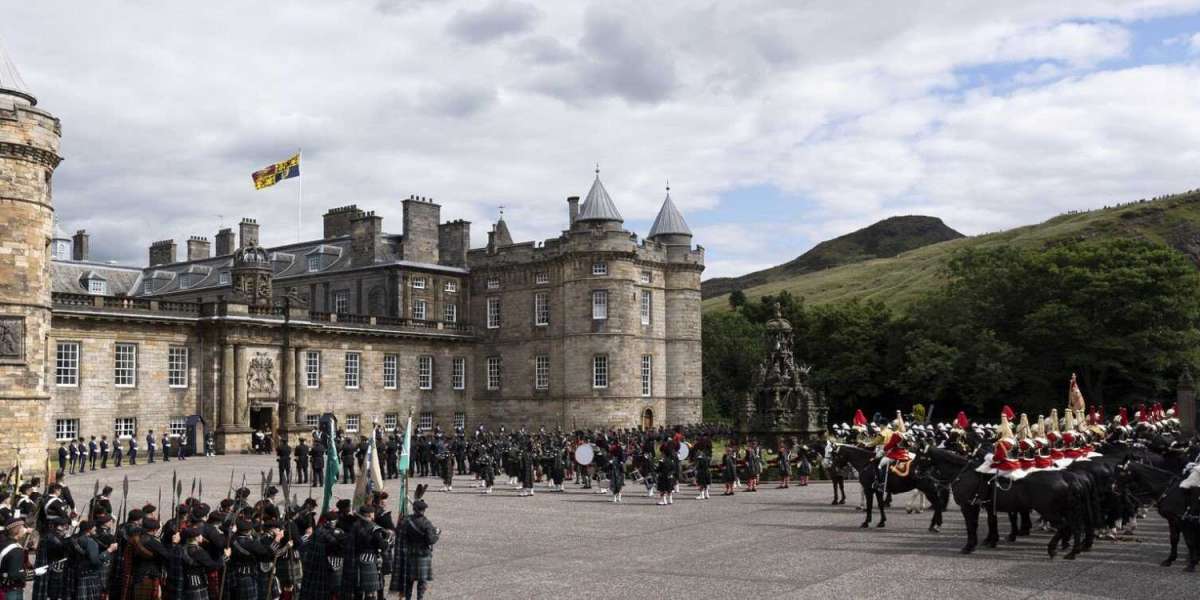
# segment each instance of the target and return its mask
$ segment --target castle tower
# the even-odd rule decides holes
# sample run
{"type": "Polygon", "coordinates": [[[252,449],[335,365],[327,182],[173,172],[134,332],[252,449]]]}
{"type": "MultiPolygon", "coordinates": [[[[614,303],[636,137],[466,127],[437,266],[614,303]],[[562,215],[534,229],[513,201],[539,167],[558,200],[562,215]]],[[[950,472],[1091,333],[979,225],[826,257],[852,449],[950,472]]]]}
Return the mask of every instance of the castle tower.
{"type": "Polygon", "coordinates": [[[52,254],[53,214],[51,187],[52,174],[62,158],[58,155],[61,132],[59,120],[37,106],[37,100],[27,88],[7,54],[0,48],[0,217],[0,301],[0,422],[5,423],[5,433],[0,439],[0,466],[6,470],[18,462],[27,475],[44,474],[50,430],[47,413],[50,396],[46,376],[51,370],[45,362],[54,352],[45,347],[51,328],[51,296],[50,263],[52,254]]]}
{"type": "Polygon", "coordinates": [[[702,254],[692,250],[692,232],[672,200],[669,185],[665,199],[647,237],[651,241],[665,246],[668,266],[664,276],[666,370],[673,375],[667,378],[667,423],[696,423],[702,420],[701,362],[697,359],[701,354],[701,320],[697,310],[700,305],[700,279],[703,266],[702,254]]]}

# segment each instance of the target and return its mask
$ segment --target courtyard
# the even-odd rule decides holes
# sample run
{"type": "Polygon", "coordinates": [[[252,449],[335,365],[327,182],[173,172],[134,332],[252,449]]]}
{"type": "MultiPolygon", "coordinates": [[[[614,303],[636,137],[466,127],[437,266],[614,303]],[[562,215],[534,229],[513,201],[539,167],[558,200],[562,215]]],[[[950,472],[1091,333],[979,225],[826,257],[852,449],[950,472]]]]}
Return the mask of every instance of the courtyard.
{"type": "MultiPolygon", "coordinates": [[[[443,532],[435,551],[432,598],[578,598],[585,599],[734,598],[1052,598],[1061,599],[1155,597],[1193,598],[1200,575],[1183,573],[1181,559],[1172,569],[1158,566],[1168,551],[1165,523],[1155,514],[1139,524],[1136,534],[1117,541],[1098,541],[1094,550],[1072,562],[1045,558],[1045,533],[965,557],[958,552],[966,539],[960,514],[952,506],[941,534],[926,533],[931,513],[909,515],[902,509],[907,497],[897,497],[886,529],[859,529],[863,515],[851,506],[830,506],[830,486],[820,483],[780,491],[767,481],[759,492],[699,501],[691,488],[684,487],[673,506],[657,507],[638,482],[628,482],[624,504],[613,505],[606,496],[587,493],[568,483],[566,493],[537,492],[532,498],[522,498],[498,482],[494,494],[481,497],[468,477],[456,477],[453,493],[428,492],[428,516],[443,532]]],[[[193,477],[203,483],[204,501],[214,504],[227,495],[231,472],[236,486],[244,479],[256,499],[261,473],[275,466],[269,456],[232,455],[95,471],[66,478],[77,502],[84,505],[97,477],[114,488],[113,505],[119,508],[122,477],[129,475],[131,506],[156,501],[160,487],[166,505],[173,471],[177,471],[187,495],[193,477]]],[[[320,489],[298,484],[291,490],[302,501],[310,495],[320,500],[320,489]]],[[[334,494],[341,499],[353,496],[353,485],[338,485],[334,494]]],[[[413,478],[413,485],[428,482],[435,491],[441,484],[434,478],[413,478]]],[[[852,501],[859,486],[847,485],[852,501]]],[[[387,481],[387,490],[396,491],[397,481],[387,481]]]]}

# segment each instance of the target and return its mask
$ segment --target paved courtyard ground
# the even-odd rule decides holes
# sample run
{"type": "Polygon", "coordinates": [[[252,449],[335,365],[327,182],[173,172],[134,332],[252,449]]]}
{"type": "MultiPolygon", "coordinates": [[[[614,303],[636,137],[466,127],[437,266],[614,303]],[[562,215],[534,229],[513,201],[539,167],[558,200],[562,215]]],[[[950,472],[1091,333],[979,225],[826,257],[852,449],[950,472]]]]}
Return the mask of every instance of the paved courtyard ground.
{"type": "MultiPolygon", "coordinates": [[[[480,496],[467,477],[459,477],[453,493],[430,492],[428,516],[443,532],[435,551],[435,577],[429,598],[684,599],[716,598],[911,599],[945,598],[1166,599],[1198,597],[1200,575],[1157,566],[1167,553],[1166,525],[1155,515],[1140,524],[1137,534],[1118,542],[1098,541],[1095,549],[1073,562],[1046,559],[1044,534],[965,557],[958,552],[966,539],[960,514],[952,507],[941,535],[926,533],[930,514],[906,515],[898,497],[885,530],[859,528],[863,515],[851,506],[830,506],[831,490],[825,483],[779,491],[769,484],[760,492],[698,501],[687,487],[672,507],[656,507],[653,500],[637,494],[640,483],[630,483],[625,504],[617,505],[568,485],[568,493],[539,493],[526,499],[499,485],[492,496],[480,496]]],[[[192,476],[202,478],[205,499],[213,504],[226,495],[231,471],[239,484],[243,473],[256,495],[260,472],[274,465],[265,455],[201,458],[95,472],[116,489],[113,506],[120,506],[121,476],[129,475],[132,500],[155,502],[160,485],[168,499],[172,470],[178,470],[187,494],[192,476]]],[[[87,498],[96,475],[91,472],[66,479],[77,499],[87,498]]],[[[338,485],[337,495],[350,498],[353,486],[338,485]]],[[[308,487],[294,487],[301,500],[308,496],[308,487]]],[[[858,485],[848,486],[854,500],[858,485]]]]}

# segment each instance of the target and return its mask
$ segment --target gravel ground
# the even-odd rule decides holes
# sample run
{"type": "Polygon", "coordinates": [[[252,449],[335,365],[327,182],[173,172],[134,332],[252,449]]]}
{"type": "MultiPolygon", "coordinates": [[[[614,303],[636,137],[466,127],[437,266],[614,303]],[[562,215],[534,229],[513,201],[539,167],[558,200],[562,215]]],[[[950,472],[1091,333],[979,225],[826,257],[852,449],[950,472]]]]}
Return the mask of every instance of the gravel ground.
{"type": "MultiPolygon", "coordinates": [[[[628,482],[623,505],[568,485],[566,494],[541,491],[526,499],[500,484],[492,496],[481,496],[467,477],[458,477],[453,493],[429,492],[429,517],[443,532],[436,549],[430,598],[572,598],[589,599],[730,598],[897,599],[960,598],[1160,598],[1198,598],[1200,575],[1184,573],[1180,562],[1168,569],[1157,565],[1168,553],[1166,525],[1155,513],[1140,524],[1136,534],[1117,541],[1098,541],[1094,549],[1072,562],[1045,557],[1046,533],[961,556],[965,535],[961,515],[952,506],[940,535],[926,532],[931,514],[905,515],[904,497],[897,497],[885,529],[859,529],[864,516],[851,506],[830,506],[831,492],[827,483],[779,490],[768,484],[761,491],[699,501],[693,488],[684,488],[673,506],[661,507],[641,493],[641,483],[628,482]]],[[[167,499],[173,470],[177,469],[187,494],[194,476],[203,482],[205,500],[214,504],[226,495],[232,470],[237,485],[245,473],[247,484],[257,494],[260,472],[274,465],[266,456],[223,456],[91,472],[66,478],[77,500],[85,502],[97,475],[114,488],[113,505],[120,506],[121,477],[129,475],[131,503],[156,502],[159,487],[167,499]]],[[[292,490],[302,499],[308,497],[309,486],[297,484],[292,490]]],[[[338,497],[352,497],[351,485],[338,485],[338,497]]],[[[436,491],[438,480],[414,478],[413,483],[428,482],[436,491]]],[[[859,486],[847,485],[853,501],[859,486]]],[[[1180,552],[1186,561],[1186,546],[1180,542],[1180,552]]]]}

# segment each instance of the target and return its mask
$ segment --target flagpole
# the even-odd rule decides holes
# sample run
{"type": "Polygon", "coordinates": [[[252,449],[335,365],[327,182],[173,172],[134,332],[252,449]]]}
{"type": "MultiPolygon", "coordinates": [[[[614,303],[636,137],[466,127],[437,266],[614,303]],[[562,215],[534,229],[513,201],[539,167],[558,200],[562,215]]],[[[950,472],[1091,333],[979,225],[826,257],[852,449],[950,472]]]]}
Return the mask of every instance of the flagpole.
{"type": "MultiPolygon", "coordinates": [[[[303,199],[302,186],[303,178],[302,174],[297,178],[299,179],[298,186],[298,196],[299,194],[298,204],[297,242],[302,241],[301,235],[302,221],[302,209],[303,199]]],[[[297,155],[299,159],[298,162],[302,163],[302,148],[298,148],[298,152],[297,155]]]]}

